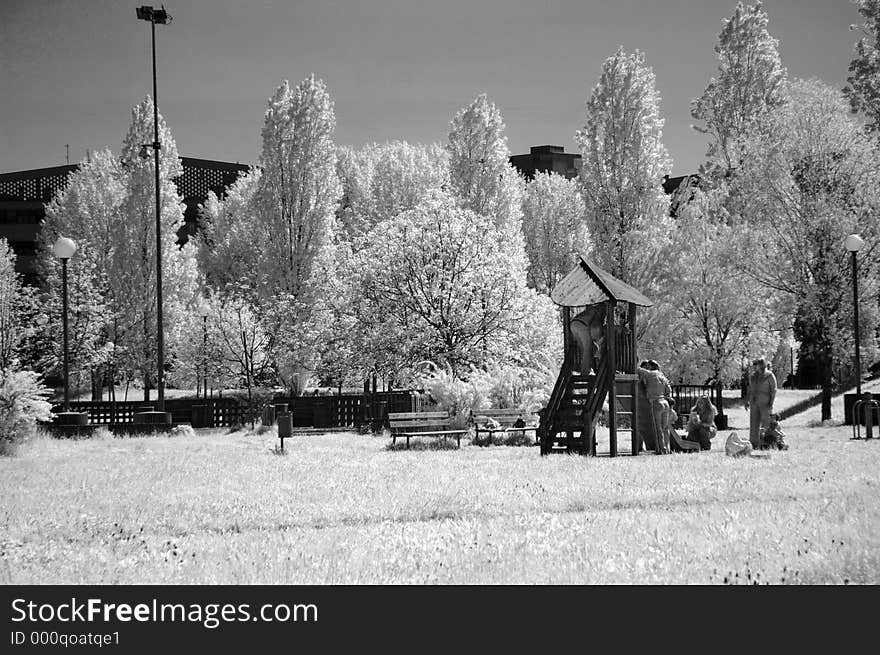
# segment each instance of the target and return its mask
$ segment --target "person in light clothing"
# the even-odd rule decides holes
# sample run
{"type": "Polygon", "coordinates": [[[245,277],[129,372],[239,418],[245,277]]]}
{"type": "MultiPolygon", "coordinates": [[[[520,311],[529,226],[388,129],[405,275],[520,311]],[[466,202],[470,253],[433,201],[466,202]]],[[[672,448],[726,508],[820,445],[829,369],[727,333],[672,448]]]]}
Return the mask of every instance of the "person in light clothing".
{"type": "Polygon", "coordinates": [[[670,452],[670,436],[668,432],[670,423],[670,412],[672,392],[670,383],[660,370],[658,363],[653,360],[641,363],[637,369],[637,373],[646,393],[651,409],[657,454],[666,454],[670,452]]]}
{"type": "Polygon", "coordinates": [[[777,382],[774,374],[769,370],[765,359],[761,357],[753,361],[752,373],[749,379],[749,385],[747,399],[747,407],[750,411],[750,442],[754,449],[760,448],[762,442],[761,437],[762,429],[769,428],[777,389],[777,382]]]}

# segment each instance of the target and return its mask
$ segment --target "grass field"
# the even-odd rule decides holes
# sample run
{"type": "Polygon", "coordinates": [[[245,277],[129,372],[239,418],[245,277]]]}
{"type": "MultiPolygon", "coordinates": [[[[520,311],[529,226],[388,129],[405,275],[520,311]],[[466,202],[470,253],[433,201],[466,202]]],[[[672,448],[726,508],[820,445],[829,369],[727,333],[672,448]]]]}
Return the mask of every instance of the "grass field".
{"type": "Polygon", "coordinates": [[[734,459],[724,457],[722,434],[712,451],[700,454],[609,458],[540,457],[535,447],[464,447],[460,450],[388,451],[386,438],[348,434],[302,437],[287,441],[287,455],[273,455],[274,435],[213,431],[190,436],[69,441],[38,439],[23,447],[17,457],[0,459],[0,492],[3,498],[0,537],[0,583],[836,583],[879,583],[880,575],[880,442],[850,441],[847,427],[802,428],[788,429],[791,450],[764,458],[734,459]]]}

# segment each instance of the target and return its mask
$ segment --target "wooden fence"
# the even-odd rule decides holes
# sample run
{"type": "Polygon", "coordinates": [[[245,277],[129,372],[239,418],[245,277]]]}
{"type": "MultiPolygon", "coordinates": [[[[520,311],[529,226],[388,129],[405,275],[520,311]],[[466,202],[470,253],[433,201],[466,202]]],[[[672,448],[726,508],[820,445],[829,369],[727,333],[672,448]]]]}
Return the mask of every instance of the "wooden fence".
{"type": "MultiPolygon", "coordinates": [[[[416,391],[399,390],[368,395],[356,394],[317,396],[277,397],[272,400],[273,405],[284,404],[293,414],[293,423],[295,427],[355,428],[367,423],[385,420],[388,412],[402,412],[419,411],[421,407],[421,394],[416,391]]],[[[173,425],[192,424],[196,427],[229,427],[244,424],[250,420],[247,405],[237,398],[212,398],[207,399],[165,399],[165,410],[171,413],[173,425]]],[[[135,413],[156,410],[156,402],[132,401],[122,402],[100,401],[70,402],[71,411],[88,413],[91,425],[125,425],[133,423],[135,413]]],[[[63,412],[63,405],[55,405],[53,412],[63,412]]]]}
{"type": "Polygon", "coordinates": [[[272,401],[276,404],[286,404],[293,415],[293,427],[345,427],[354,428],[367,423],[384,420],[388,412],[404,412],[421,411],[421,392],[406,390],[399,390],[366,395],[360,394],[352,394],[317,396],[277,397],[272,401]]]}

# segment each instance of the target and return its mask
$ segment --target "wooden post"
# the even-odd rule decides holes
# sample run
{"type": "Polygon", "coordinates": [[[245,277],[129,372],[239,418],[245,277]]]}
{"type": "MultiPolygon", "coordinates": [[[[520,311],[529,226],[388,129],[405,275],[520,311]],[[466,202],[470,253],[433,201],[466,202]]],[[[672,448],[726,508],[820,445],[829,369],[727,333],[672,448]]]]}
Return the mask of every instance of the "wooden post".
{"type": "Polygon", "coordinates": [[[614,324],[614,311],[616,302],[609,300],[606,304],[606,320],[605,339],[607,364],[606,381],[608,392],[609,411],[608,416],[610,447],[610,455],[613,457],[617,455],[617,424],[616,401],[616,388],[615,381],[617,364],[615,348],[616,332],[614,324]]]}
{"type": "Polygon", "coordinates": [[[571,308],[566,305],[563,309],[563,355],[564,353],[563,362],[563,367],[564,366],[569,357],[569,351],[572,346],[571,341],[570,327],[571,321],[571,308]]]}
{"type": "MultiPolygon", "coordinates": [[[[642,439],[639,431],[638,394],[638,389],[639,381],[635,380],[632,384],[632,414],[631,451],[633,455],[638,455],[641,449],[642,439]]],[[[636,331],[637,323],[637,315],[638,307],[633,303],[629,303],[629,326],[631,333],[632,362],[632,369],[631,373],[635,374],[639,362],[636,331]]]]}

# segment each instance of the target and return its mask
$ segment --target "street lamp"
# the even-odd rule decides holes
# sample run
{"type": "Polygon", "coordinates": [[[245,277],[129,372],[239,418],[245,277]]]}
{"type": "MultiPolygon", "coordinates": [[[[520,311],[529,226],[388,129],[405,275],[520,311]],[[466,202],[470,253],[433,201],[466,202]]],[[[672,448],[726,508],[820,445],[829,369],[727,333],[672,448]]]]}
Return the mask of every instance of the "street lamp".
{"type": "Polygon", "coordinates": [[[857,234],[851,234],[846,237],[845,244],[846,249],[851,252],[852,258],[852,283],[853,287],[854,321],[855,361],[856,387],[857,401],[861,395],[861,379],[860,352],[858,298],[857,267],[857,253],[864,247],[864,240],[857,234]]]}
{"type": "Polygon", "coordinates": [[[207,321],[210,311],[210,307],[204,303],[199,306],[198,313],[203,319],[203,364],[204,374],[203,383],[204,399],[208,398],[207,386],[208,382],[207,349],[207,321]]]}
{"type": "Polygon", "coordinates": [[[155,24],[167,24],[172,20],[164,8],[156,9],[150,6],[142,6],[136,9],[137,19],[151,22],[154,122],[154,141],[151,145],[154,151],[156,235],[157,279],[157,367],[158,375],[157,382],[158,404],[158,411],[164,412],[164,343],[163,320],[162,274],[161,239],[160,175],[159,170],[159,151],[161,147],[158,130],[158,109],[156,63],[155,24]]]}
{"type": "Polygon", "coordinates": [[[64,412],[70,412],[69,397],[68,318],[68,282],[67,265],[68,261],[75,253],[77,249],[76,243],[70,238],[59,236],[53,247],[53,254],[62,261],[62,278],[63,354],[64,412]]]}

